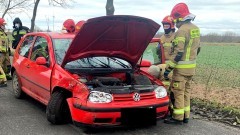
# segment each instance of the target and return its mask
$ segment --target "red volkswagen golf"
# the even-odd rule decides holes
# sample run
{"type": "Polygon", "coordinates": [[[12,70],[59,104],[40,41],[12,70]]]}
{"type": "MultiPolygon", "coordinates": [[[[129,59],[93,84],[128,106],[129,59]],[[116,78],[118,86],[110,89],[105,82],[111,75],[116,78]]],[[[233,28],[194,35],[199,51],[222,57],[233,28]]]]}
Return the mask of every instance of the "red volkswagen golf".
{"type": "Polygon", "coordinates": [[[46,113],[48,121],[54,124],[59,124],[71,121],[76,125],[101,126],[119,126],[132,125],[142,123],[155,123],[157,119],[167,115],[169,99],[166,90],[161,82],[140,69],[141,56],[160,26],[150,19],[139,17],[118,15],[120,16],[107,16],[90,19],[85,23],[81,29],[76,35],[59,33],[30,33],[24,36],[20,42],[14,55],[12,71],[13,77],[12,83],[14,93],[16,98],[22,98],[26,94],[32,97],[47,106],[46,113]]]}

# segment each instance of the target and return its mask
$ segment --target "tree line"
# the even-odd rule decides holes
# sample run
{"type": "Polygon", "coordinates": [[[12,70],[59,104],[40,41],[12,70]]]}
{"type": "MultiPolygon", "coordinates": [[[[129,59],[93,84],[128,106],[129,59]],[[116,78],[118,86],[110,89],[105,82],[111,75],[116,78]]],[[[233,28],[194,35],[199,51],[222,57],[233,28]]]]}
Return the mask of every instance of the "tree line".
{"type": "Polygon", "coordinates": [[[205,35],[201,35],[201,41],[204,42],[216,42],[231,43],[240,43],[240,35],[237,34],[233,32],[226,32],[222,34],[214,33],[210,33],[205,35]]]}
{"type": "MultiPolygon", "coordinates": [[[[202,34],[201,37],[201,42],[212,42],[227,43],[240,43],[240,35],[236,33],[232,32],[226,32],[222,34],[214,33],[202,34]]],[[[160,32],[156,34],[155,37],[159,37],[165,33],[160,32]]]]}

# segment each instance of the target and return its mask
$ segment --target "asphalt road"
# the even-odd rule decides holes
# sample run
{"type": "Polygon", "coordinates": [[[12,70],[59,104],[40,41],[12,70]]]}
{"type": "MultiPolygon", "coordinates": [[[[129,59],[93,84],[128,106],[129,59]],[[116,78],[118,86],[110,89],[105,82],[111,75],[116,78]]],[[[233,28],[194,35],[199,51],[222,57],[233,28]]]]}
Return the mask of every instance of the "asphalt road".
{"type": "Polygon", "coordinates": [[[83,128],[78,128],[71,124],[61,125],[53,125],[48,122],[45,115],[45,111],[46,107],[29,97],[22,99],[15,99],[12,93],[11,81],[8,82],[8,87],[4,88],[0,88],[0,135],[53,135],[60,135],[99,134],[132,135],[167,135],[240,135],[240,129],[231,127],[220,123],[209,121],[204,120],[190,119],[189,124],[179,125],[170,125],[164,124],[162,120],[158,121],[156,126],[152,126],[143,128],[130,128],[126,129],[120,128],[104,129],[100,129],[96,131],[90,131],[84,132],[83,128]]]}

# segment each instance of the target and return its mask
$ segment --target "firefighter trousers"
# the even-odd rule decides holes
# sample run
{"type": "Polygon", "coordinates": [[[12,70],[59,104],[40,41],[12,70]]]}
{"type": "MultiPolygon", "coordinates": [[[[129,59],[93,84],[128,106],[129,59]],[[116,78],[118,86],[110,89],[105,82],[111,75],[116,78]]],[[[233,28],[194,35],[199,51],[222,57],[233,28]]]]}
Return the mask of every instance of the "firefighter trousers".
{"type": "Polygon", "coordinates": [[[10,58],[8,53],[1,53],[0,60],[0,61],[2,68],[7,76],[8,75],[9,75],[11,68],[10,70],[11,67],[10,58]]]}
{"type": "Polygon", "coordinates": [[[172,83],[171,86],[171,91],[173,94],[174,100],[172,100],[173,104],[173,112],[172,117],[177,120],[182,120],[185,118],[189,118],[190,114],[190,93],[192,80],[192,76],[188,76],[182,75],[177,72],[174,72],[173,77],[172,83]]]}

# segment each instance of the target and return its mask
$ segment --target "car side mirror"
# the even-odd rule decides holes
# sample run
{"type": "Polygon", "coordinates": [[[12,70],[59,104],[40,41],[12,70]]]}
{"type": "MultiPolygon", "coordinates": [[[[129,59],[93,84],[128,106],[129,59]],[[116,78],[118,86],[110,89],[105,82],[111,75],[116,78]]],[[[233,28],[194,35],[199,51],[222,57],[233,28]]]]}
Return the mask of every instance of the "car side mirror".
{"type": "Polygon", "coordinates": [[[48,65],[48,63],[46,59],[47,58],[42,57],[38,57],[36,60],[36,63],[39,65],[48,65]]]}
{"type": "Polygon", "coordinates": [[[150,67],[152,65],[150,61],[149,60],[145,60],[143,59],[140,64],[140,67],[150,67]]]}

